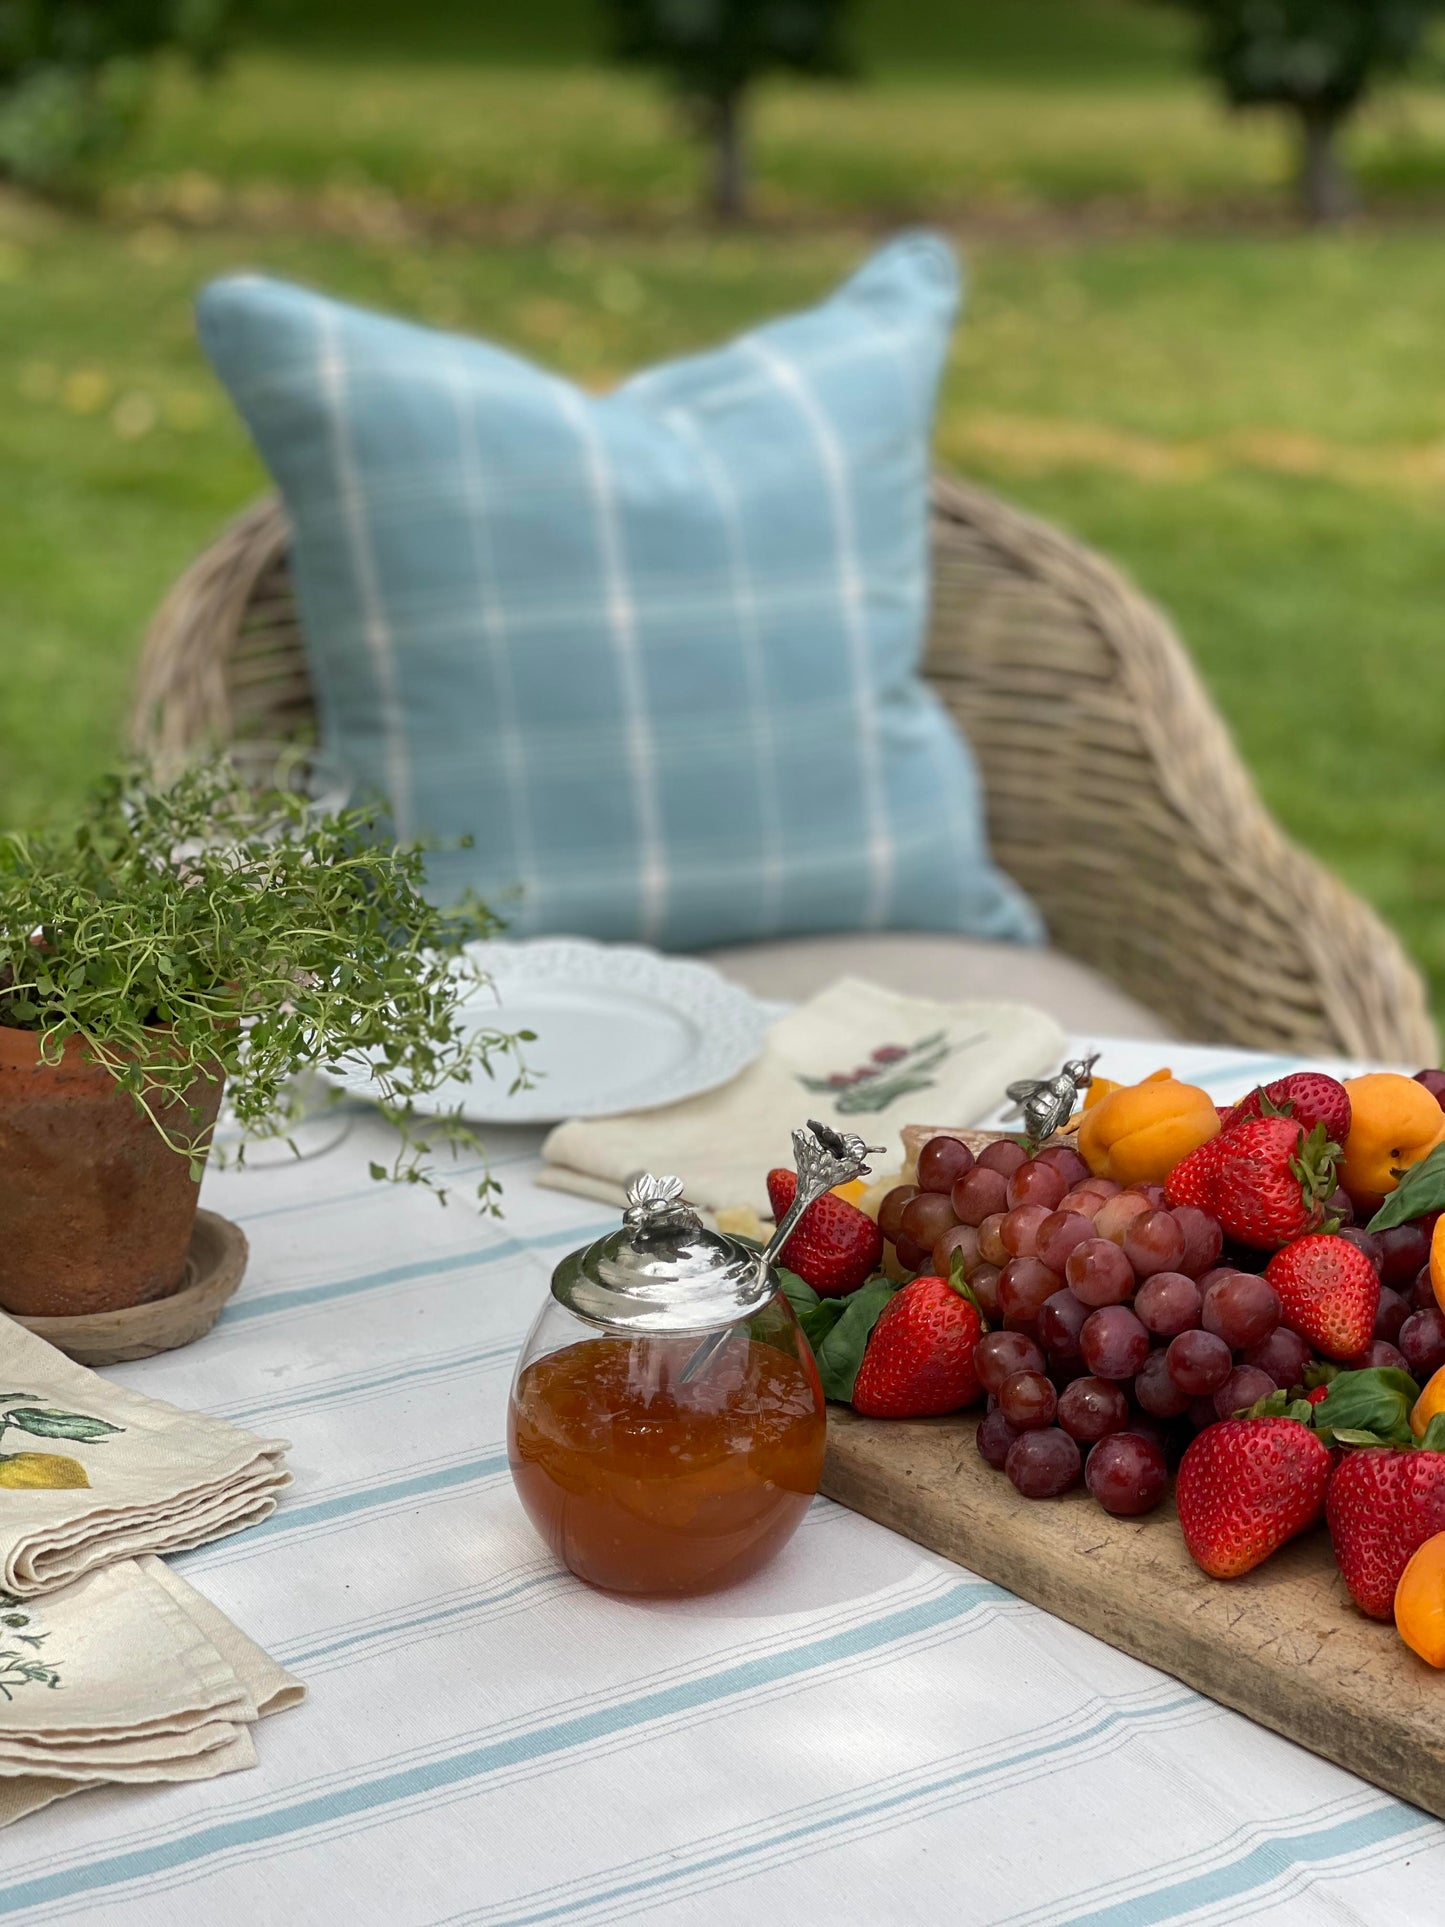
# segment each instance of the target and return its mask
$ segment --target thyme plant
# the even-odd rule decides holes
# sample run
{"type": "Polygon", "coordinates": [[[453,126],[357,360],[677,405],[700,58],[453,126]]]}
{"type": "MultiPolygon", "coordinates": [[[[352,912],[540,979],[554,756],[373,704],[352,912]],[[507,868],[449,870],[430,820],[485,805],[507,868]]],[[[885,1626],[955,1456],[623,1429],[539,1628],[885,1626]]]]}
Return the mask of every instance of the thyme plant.
{"type": "MultiPolygon", "coordinates": [[[[426,1162],[434,1139],[474,1143],[456,1112],[418,1124],[415,1103],[459,1075],[509,1059],[513,1087],[526,1080],[514,1037],[464,1020],[463,1002],[482,980],[463,946],[498,929],[496,918],[476,900],[446,909],[425,898],[422,846],[398,846],[385,835],[373,807],[324,812],[300,793],[250,793],[226,761],[163,780],[144,767],[104,778],[75,822],[54,829],[0,835],[0,1024],[37,1033],[42,1059],[56,1063],[69,1040],[78,1038],[201,1176],[207,1147],[194,1092],[224,1075],[233,1114],[249,1135],[284,1134],[291,1081],[302,1071],[331,1069],[362,1054],[372,1060],[380,1110],[402,1133],[393,1166],[372,1165],[373,1175],[439,1186],[426,1162]]],[[[477,1196],[494,1213],[496,1185],[484,1175],[477,1196]]]]}

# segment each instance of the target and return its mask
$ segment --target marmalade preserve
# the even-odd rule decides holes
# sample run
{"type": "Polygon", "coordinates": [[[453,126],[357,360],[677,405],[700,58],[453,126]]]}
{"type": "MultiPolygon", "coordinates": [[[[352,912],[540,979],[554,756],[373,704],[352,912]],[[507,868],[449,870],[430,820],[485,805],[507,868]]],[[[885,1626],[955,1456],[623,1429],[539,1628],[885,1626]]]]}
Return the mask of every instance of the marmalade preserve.
{"type": "Polygon", "coordinates": [[[637,1179],[623,1228],[563,1261],[519,1362],[509,1407],[508,1450],[516,1490],[531,1521],[557,1558],[590,1584],[626,1594],[690,1594],[727,1586],[759,1570],[792,1535],[819,1486],[825,1441],[825,1402],[809,1345],[769,1263],[752,1247],[707,1230],[678,1197],[676,1180],[637,1179]]]}

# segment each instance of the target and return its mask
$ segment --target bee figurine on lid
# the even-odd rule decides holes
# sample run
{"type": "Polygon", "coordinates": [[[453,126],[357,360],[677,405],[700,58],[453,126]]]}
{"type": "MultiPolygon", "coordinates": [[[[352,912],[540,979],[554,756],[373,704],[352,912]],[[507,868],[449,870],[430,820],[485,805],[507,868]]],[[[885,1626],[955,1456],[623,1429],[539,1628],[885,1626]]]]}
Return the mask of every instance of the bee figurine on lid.
{"type": "Polygon", "coordinates": [[[775,1261],[806,1207],[835,1185],[869,1172],[863,1140],[812,1124],[792,1134],[800,1178],[794,1203],[765,1249],[708,1229],[684,1200],[679,1179],[640,1174],[631,1181],[622,1226],[562,1260],[519,1359],[509,1405],[508,1446],[513,1478],[526,1513],[556,1556],[582,1579],[608,1590],[638,1594],[695,1594],[731,1584],[758,1570],[790,1538],[818,1487],[824,1458],[825,1404],[813,1356],[779,1281],[775,1261]]]}

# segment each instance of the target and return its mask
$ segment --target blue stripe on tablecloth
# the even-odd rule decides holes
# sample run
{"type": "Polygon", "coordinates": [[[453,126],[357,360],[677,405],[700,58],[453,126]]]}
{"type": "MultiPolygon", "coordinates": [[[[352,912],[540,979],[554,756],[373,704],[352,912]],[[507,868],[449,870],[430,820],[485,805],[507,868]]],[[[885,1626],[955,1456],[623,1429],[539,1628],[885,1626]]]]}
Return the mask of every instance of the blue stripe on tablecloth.
{"type": "MultiPolygon", "coordinates": [[[[1227,1862],[1155,1888],[1090,1910],[1057,1914],[1060,1927],[1156,1927],[1202,1908],[1257,1895],[1298,1867],[1301,1861],[1321,1863],[1361,1853],[1436,1827],[1427,1814],[1402,1802],[1391,1802],[1360,1815],[1315,1826],[1306,1822],[1291,1832],[1261,1840],[1227,1862]]],[[[1340,1874],[1349,1873],[1347,1866],[1337,1869],[1340,1874]]]]}
{"type": "Polygon", "coordinates": [[[525,1332],[520,1330],[488,1346],[440,1354],[385,1373],[349,1373],[334,1379],[321,1379],[287,1397],[269,1399],[257,1405],[241,1404],[208,1407],[210,1416],[236,1422],[270,1422],[280,1414],[304,1412],[333,1406],[353,1397],[358,1403],[401,1385],[475,1367],[507,1361],[517,1356],[525,1332]]]}
{"type": "Polygon", "coordinates": [[[1010,1786],[1026,1783],[1109,1740],[1123,1740],[1135,1727],[1168,1724],[1180,1713],[1197,1714],[1208,1705],[1197,1695],[1187,1692],[1171,1699],[1115,1708],[1059,1737],[1057,1722],[1024,1738],[1024,1745],[951,1772],[936,1775],[896,1791],[883,1791],[881,1781],[857,1790],[851,1798],[842,1795],[824,1814],[793,1824],[775,1825],[761,1837],[696,1857],[685,1857],[685,1849],[657,1873],[594,1887],[548,1905],[545,1891],[523,1902],[521,1911],[496,1912],[490,1909],[456,1918],[455,1927],[474,1919],[493,1927],[532,1927],[625,1900],[649,1899],[649,1904],[661,1904],[669,1897],[664,1890],[708,1873],[726,1872],[724,1879],[708,1883],[705,1892],[751,1876],[755,1859],[791,1848],[819,1851],[842,1829],[861,1827],[862,1838],[909,1818],[909,1810],[945,1795],[949,1804],[1026,1767],[1021,1779],[1010,1777],[1010,1786]]]}
{"type": "Polygon", "coordinates": [[[470,1595],[428,1611],[418,1611],[407,1617],[370,1624],[345,1634],[322,1639],[322,1643],[307,1647],[277,1649],[286,1655],[283,1663],[289,1668],[311,1666],[323,1659],[381,1639],[439,1626],[459,1617],[475,1617],[482,1611],[541,1590],[561,1590],[571,1577],[558,1568],[520,1577],[493,1593],[470,1595]]]}
{"type": "Polygon", "coordinates": [[[1009,1596],[993,1585],[975,1582],[951,1586],[941,1594],[835,1633],[623,1701],[567,1717],[530,1731],[392,1772],[385,1772],[261,1813],[203,1825],[175,1839],[118,1852],[47,1875],[16,1881],[0,1889],[0,1915],[180,1869],[210,1856],[284,1839],[314,1827],[381,1813],[397,1804],[483,1779],[489,1773],[563,1751],[880,1649],[963,1617],[984,1603],[1009,1596]]]}
{"type": "Polygon", "coordinates": [[[513,1236],[445,1256],[435,1256],[346,1278],[293,1289],[259,1294],[232,1300],[220,1317],[223,1326],[402,1283],[441,1276],[562,1245],[583,1244],[616,1228],[616,1217],[607,1220],[528,1236],[513,1236]]]}
{"type": "MultiPolygon", "coordinates": [[[[226,1214],[241,1224],[302,1212],[322,1213],[333,1208],[378,1197],[385,1181],[372,1179],[365,1185],[320,1198],[313,1195],[286,1203],[244,1211],[230,1209],[226,1214]]],[[[469,1177],[530,1163],[540,1165],[542,1161],[536,1148],[498,1155],[466,1164],[440,1167],[438,1174],[444,1186],[449,1187],[469,1177]]],[[[243,1166],[230,1173],[244,1180],[290,1166],[243,1166]]],[[[361,1100],[357,1106],[358,1111],[370,1112],[372,1107],[361,1100]]],[[[312,1158],[298,1158],[296,1162],[311,1162],[312,1158]]]]}

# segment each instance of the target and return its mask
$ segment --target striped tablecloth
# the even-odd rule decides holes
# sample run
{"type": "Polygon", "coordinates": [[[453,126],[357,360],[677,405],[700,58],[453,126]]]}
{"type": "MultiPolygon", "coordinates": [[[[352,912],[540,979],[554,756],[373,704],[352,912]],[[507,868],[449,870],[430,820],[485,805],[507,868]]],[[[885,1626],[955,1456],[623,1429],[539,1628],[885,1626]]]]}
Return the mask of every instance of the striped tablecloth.
{"type": "MultiPolygon", "coordinates": [[[[504,1404],[514,1355],[561,1254],[612,1222],[598,1207],[535,1187],[537,1136],[495,1131],[490,1146],[507,1194],[502,1224],[367,1179],[382,1131],[368,1115],[341,1148],[312,1162],[207,1179],[206,1202],[242,1221],[253,1244],[249,1275],[218,1330],[191,1350],[116,1370],[126,1384],[291,1437],[297,1486],[266,1525],[176,1562],[188,1578],[311,1685],[310,1704],[265,1726],[259,1770],[196,1786],[89,1793],[0,1834],[0,1917],[28,1922],[81,1918],[97,1927],[252,1927],[256,1922],[427,1927],[650,1921],[683,1927],[941,1922],[957,1927],[1235,1920],[1434,1927],[1445,1921],[1445,1826],[883,1529],[819,1500],[776,1565],[740,1590],[698,1602],[634,1605],[595,1595],[552,1566],[514,1503],[504,1456],[504,1404]]],[[[1284,1063],[1175,1049],[1170,1061],[1228,1097],[1284,1063]]],[[[1129,1077],[1155,1067],[1160,1047],[1116,1047],[1102,1068],[1129,1077]]]]}

